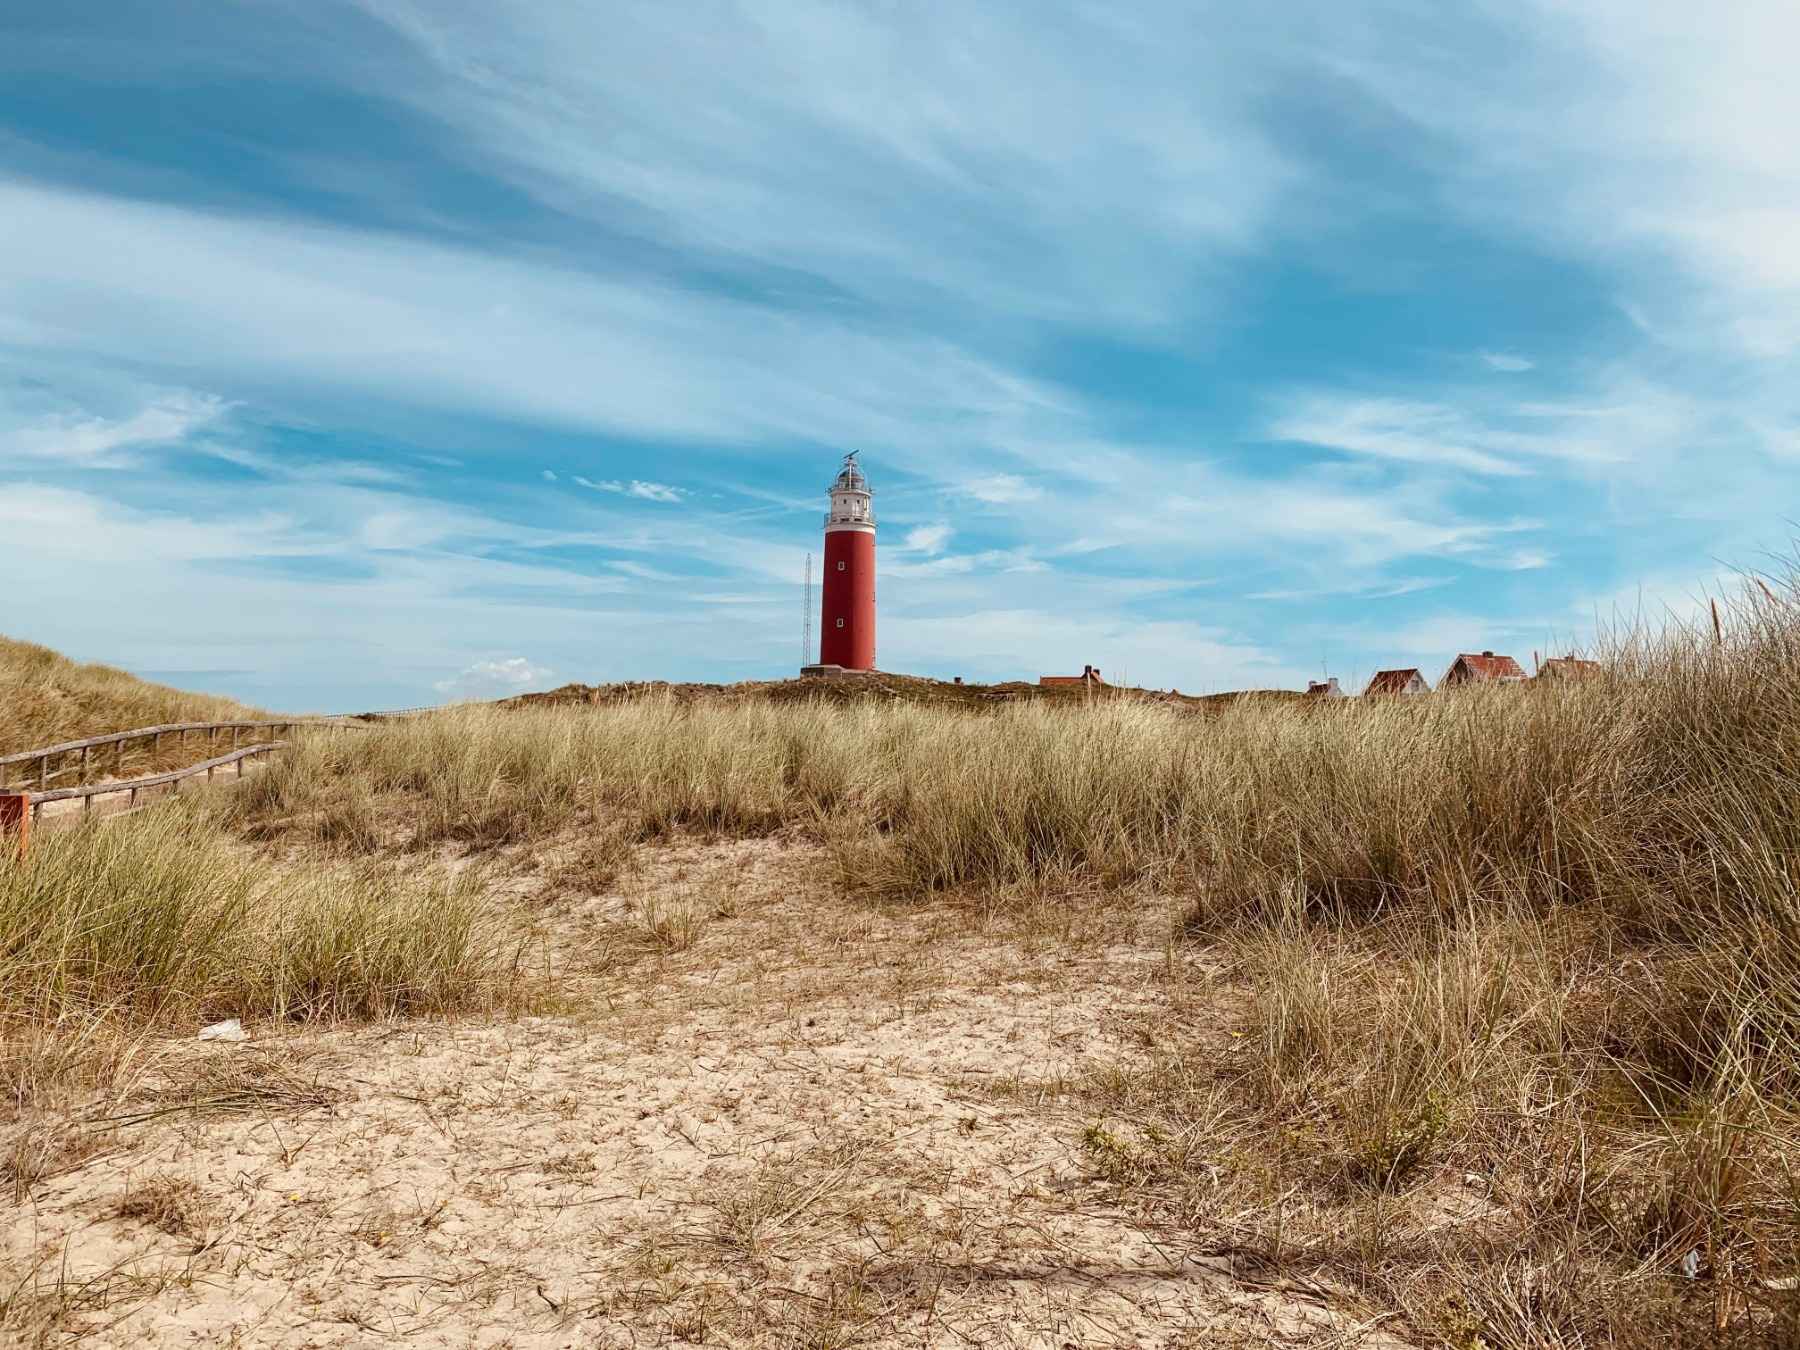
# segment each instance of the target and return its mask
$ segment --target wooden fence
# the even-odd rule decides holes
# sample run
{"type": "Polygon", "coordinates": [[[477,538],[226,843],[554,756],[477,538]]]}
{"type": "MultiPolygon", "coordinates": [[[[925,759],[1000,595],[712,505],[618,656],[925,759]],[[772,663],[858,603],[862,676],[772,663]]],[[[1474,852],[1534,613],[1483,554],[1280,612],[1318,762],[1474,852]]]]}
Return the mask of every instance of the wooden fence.
{"type": "Polygon", "coordinates": [[[287,747],[291,742],[276,737],[276,732],[305,727],[367,730],[370,724],[337,719],[255,720],[168,724],[105,734],[0,757],[0,837],[12,832],[16,836],[9,850],[21,859],[26,855],[31,828],[47,803],[81,799],[83,816],[92,812],[94,798],[124,794],[128,797],[127,811],[136,807],[140,793],[163,786],[177,793],[182,782],[204,775],[209,782],[223,766],[241,765],[241,761],[287,747]],[[119,777],[129,742],[149,741],[152,769],[165,736],[178,736],[178,744],[186,744],[191,735],[205,735],[209,748],[216,748],[221,734],[230,733],[232,751],[170,770],[129,779],[119,777]],[[51,789],[50,781],[72,773],[85,778],[97,759],[104,759],[107,746],[111,748],[113,779],[51,789]],[[8,787],[13,767],[34,764],[35,772],[8,787]],[[268,732],[268,738],[246,746],[238,745],[244,733],[268,732]]]}
{"type": "Polygon", "coordinates": [[[128,742],[149,740],[152,760],[160,752],[165,736],[178,736],[178,744],[186,744],[191,734],[205,734],[209,747],[216,747],[220,734],[229,731],[232,750],[238,749],[242,733],[266,731],[271,742],[280,731],[309,726],[367,729],[367,724],[334,719],[289,719],[274,721],[228,721],[169,724],[122,731],[0,756],[0,792],[8,791],[14,765],[36,764],[35,774],[27,772],[10,790],[32,790],[37,797],[47,791],[52,780],[72,773],[84,781],[95,759],[105,759],[105,748],[111,746],[111,766],[116,777],[121,770],[128,742]],[[60,761],[53,772],[52,761],[60,761]]]}
{"type": "Polygon", "coordinates": [[[211,759],[163,773],[122,781],[109,781],[38,792],[22,793],[32,818],[36,819],[45,803],[79,799],[83,802],[83,815],[90,813],[94,797],[125,793],[129,795],[128,808],[136,805],[140,792],[165,785],[177,793],[182,781],[204,775],[210,782],[217,770],[255,756],[284,748],[291,743],[279,739],[251,745],[211,759]]]}

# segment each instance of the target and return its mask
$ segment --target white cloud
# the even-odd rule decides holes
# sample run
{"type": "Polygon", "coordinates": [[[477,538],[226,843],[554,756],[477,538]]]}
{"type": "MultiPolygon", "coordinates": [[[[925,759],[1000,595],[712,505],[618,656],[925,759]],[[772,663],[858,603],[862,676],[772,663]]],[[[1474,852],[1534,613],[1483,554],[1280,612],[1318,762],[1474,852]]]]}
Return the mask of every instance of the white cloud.
{"type": "Polygon", "coordinates": [[[632,480],[625,489],[627,495],[653,501],[668,503],[679,502],[683,494],[683,490],[663,483],[632,480]]]}
{"type": "Polygon", "coordinates": [[[245,557],[288,558],[320,554],[331,547],[326,536],[307,528],[290,514],[268,510],[212,520],[181,511],[143,512],[124,509],[102,497],[61,487],[13,481],[0,492],[0,535],[22,556],[124,571],[137,567],[237,559],[245,557]]]}
{"type": "Polygon", "coordinates": [[[1514,402],[1486,392],[1456,390],[1438,400],[1374,397],[1355,392],[1314,390],[1292,393],[1266,430],[1271,439],[1297,442],[1380,460],[1440,467],[1491,477],[1515,477],[1539,473],[1549,466],[1575,467],[1606,478],[1638,476],[1654,468],[1664,456],[1720,431],[1720,420],[1710,426],[1700,405],[1676,392],[1617,370],[1603,375],[1579,398],[1564,403],[1514,402]]]}
{"type": "Polygon", "coordinates": [[[616,480],[593,480],[577,475],[573,481],[582,486],[594,490],[665,503],[678,503],[684,494],[683,489],[656,482],[637,480],[624,481],[616,480]]]}
{"type": "Polygon", "coordinates": [[[960,484],[961,490],[978,500],[989,504],[1002,505],[1031,501],[1041,496],[1040,490],[1016,475],[1006,474],[992,474],[975,477],[960,484]]]}
{"type": "Polygon", "coordinates": [[[1544,549],[1522,548],[1511,552],[1498,561],[1495,565],[1503,570],[1518,571],[1536,570],[1548,567],[1554,560],[1554,556],[1544,549]]]}
{"type": "Polygon", "coordinates": [[[1776,55],[1800,48],[1800,10],[1788,0],[1734,0],[1726,23],[1711,9],[1681,0],[1532,0],[1483,16],[1513,55],[1507,62],[1472,62],[1462,43],[1396,46],[1380,25],[1341,25],[1331,33],[1336,68],[1453,147],[1443,200],[1484,229],[1519,234],[1613,277],[1621,306],[1640,315],[1667,313],[1664,326],[1704,349],[1729,343],[1757,360],[1793,351],[1800,341],[1795,301],[1800,297],[1800,144],[1787,130],[1800,123],[1800,84],[1776,55]]]}
{"type": "Polygon", "coordinates": [[[550,482],[554,482],[558,481],[558,477],[552,470],[544,469],[541,475],[544,481],[550,482]]]}
{"type": "Polygon", "coordinates": [[[67,412],[51,413],[0,432],[0,456],[10,459],[45,460],[87,467],[115,467],[128,462],[127,451],[176,443],[220,417],[226,405],[216,397],[174,390],[158,396],[128,416],[113,418],[67,412]]]}
{"type": "MultiPolygon", "coordinates": [[[[826,315],[778,310],[690,288],[609,278],[381,233],[238,217],[0,182],[0,338],[38,356],[206,370],[218,381],[304,388],[310,395],[353,391],[449,413],[472,411],[637,435],[741,445],[794,436],[832,444],[927,445],[1050,414],[1061,405],[1054,392],[939,339],[888,335],[826,315]]],[[[660,482],[633,479],[619,490],[650,500],[674,501],[681,491],[660,482]]]]}
{"type": "Polygon", "coordinates": [[[909,531],[905,537],[903,548],[908,550],[933,555],[941,553],[953,533],[952,526],[942,523],[918,527],[909,531]]]}
{"type": "Polygon", "coordinates": [[[980,573],[986,575],[1005,573],[1042,572],[1048,570],[1048,565],[1024,550],[1004,550],[994,549],[976,553],[931,557],[923,561],[888,561],[882,569],[885,573],[897,577],[928,577],[980,573]]]}
{"type": "Polygon", "coordinates": [[[1195,294],[1184,282],[1261,244],[1261,232],[1300,172],[1256,116],[1267,86],[1242,56],[1253,22],[1239,18],[1232,35],[1198,12],[990,6],[975,23],[960,5],[838,6],[755,2],[714,8],[700,24],[654,0],[614,4],[602,10],[477,0],[420,5],[397,0],[363,0],[428,63],[423,77],[405,62],[352,67],[344,73],[451,125],[458,140],[560,213],[587,214],[616,229],[626,203],[658,241],[827,279],[833,289],[905,305],[948,304],[997,313],[1129,325],[1163,322],[1195,294]]]}
{"type": "Polygon", "coordinates": [[[1452,577],[1418,577],[1377,582],[1295,589],[1266,590],[1247,594],[1246,599],[1258,601],[1311,601],[1339,597],[1355,599],[1384,599],[1395,598],[1448,585],[1452,577]]]}
{"type": "Polygon", "coordinates": [[[1534,369],[1536,363],[1530,359],[1516,354],[1502,352],[1482,351],[1479,358],[1492,370],[1508,373],[1521,373],[1534,369]]]}
{"type": "Polygon", "coordinates": [[[1297,399],[1298,406],[1272,423],[1267,433],[1273,440],[1290,441],[1392,460],[1424,464],[1440,464],[1484,474],[1515,475],[1526,471],[1506,456],[1472,443],[1480,435],[1454,410],[1443,405],[1392,399],[1316,396],[1297,399]]]}
{"type": "Polygon", "coordinates": [[[684,579],[675,574],[630,560],[615,560],[607,564],[611,569],[639,580],[663,583],[680,581],[684,579]]]}
{"type": "Polygon", "coordinates": [[[503,697],[527,691],[546,682],[555,672],[547,667],[536,665],[525,658],[516,656],[502,659],[477,661],[455,676],[435,682],[433,687],[440,693],[457,700],[503,697]]]}

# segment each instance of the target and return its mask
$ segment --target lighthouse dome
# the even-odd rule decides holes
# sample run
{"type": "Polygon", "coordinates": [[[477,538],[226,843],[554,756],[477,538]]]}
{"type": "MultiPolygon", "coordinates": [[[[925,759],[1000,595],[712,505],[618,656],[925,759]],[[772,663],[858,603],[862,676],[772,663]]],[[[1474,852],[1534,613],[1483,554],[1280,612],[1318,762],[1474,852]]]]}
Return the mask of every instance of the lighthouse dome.
{"type": "Polygon", "coordinates": [[[867,480],[856,461],[848,456],[832,486],[832,491],[849,491],[870,492],[867,480]]]}

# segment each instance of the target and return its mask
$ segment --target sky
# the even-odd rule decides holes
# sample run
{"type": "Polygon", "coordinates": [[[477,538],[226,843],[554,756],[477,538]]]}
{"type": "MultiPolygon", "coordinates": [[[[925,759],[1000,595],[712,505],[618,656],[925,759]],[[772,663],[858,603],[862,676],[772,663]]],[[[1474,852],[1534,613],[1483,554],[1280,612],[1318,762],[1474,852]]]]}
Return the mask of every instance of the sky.
{"type": "Polygon", "coordinates": [[[1793,541],[1800,435],[1800,10],[1788,0],[1188,3],[432,0],[0,0],[0,632],[282,711],[392,709],[582,681],[779,678],[801,664],[804,572],[840,456],[857,449],[876,493],[882,668],[983,681],[1081,670],[1185,692],[1300,685],[1326,671],[1356,687],[1378,668],[1416,665],[1435,678],[1461,650],[1564,651],[1623,618],[1675,615],[1793,541]]]}

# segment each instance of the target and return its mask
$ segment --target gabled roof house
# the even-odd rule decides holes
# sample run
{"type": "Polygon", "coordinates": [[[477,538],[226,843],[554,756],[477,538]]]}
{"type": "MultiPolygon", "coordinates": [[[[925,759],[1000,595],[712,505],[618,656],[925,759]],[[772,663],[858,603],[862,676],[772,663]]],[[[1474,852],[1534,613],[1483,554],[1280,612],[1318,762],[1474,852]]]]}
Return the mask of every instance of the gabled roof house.
{"type": "Polygon", "coordinates": [[[1464,653],[1459,655],[1440,681],[1439,688],[1449,688],[1467,684],[1520,682],[1528,678],[1514,658],[1489,651],[1478,653],[1464,653]]]}
{"type": "Polygon", "coordinates": [[[1366,696],[1390,695],[1407,696],[1429,693],[1431,686],[1418,668],[1385,669],[1376,673],[1364,691],[1366,696]]]}
{"type": "Polygon", "coordinates": [[[1570,655],[1559,658],[1552,657],[1544,660],[1537,673],[1537,678],[1561,679],[1594,677],[1602,672],[1599,662],[1578,658],[1570,655]]]}
{"type": "Polygon", "coordinates": [[[1090,686],[1103,684],[1100,668],[1090,665],[1084,665],[1082,674],[1078,676],[1041,675],[1038,682],[1040,686],[1090,686]]]}

